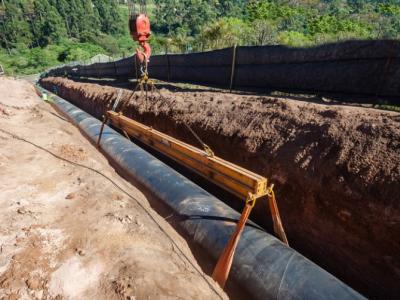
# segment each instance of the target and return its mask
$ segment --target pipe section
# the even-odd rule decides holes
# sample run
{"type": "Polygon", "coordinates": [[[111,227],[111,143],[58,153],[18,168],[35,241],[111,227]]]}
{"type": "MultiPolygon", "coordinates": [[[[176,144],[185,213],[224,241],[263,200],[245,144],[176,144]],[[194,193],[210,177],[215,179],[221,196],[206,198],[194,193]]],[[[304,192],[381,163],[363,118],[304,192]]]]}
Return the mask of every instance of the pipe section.
{"type": "MultiPolygon", "coordinates": [[[[196,243],[201,245],[216,261],[233,232],[240,214],[210,194],[109,127],[105,125],[101,141],[101,148],[124,172],[142,184],[164,202],[177,214],[181,217],[180,225],[192,239],[196,243]]],[[[255,299],[306,299],[310,300],[331,299],[365,299],[361,295],[303,256],[274,237],[254,226],[246,226],[244,230],[236,251],[230,276],[234,277],[255,299]]],[[[53,102],[59,110],[70,118],[87,136],[95,144],[100,132],[101,122],[63,99],[53,95],[53,102]]]]}

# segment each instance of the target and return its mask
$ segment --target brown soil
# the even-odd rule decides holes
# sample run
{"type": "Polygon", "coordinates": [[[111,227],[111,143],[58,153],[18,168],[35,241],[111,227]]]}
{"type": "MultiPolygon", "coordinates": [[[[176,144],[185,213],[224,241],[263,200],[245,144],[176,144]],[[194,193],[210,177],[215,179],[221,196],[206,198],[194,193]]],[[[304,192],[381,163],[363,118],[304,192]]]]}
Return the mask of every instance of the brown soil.
{"type": "Polygon", "coordinates": [[[209,277],[202,273],[184,239],[160,216],[153,211],[149,203],[150,199],[139,190],[118,176],[106,160],[80,133],[73,125],[60,118],[53,109],[38,98],[32,85],[27,82],[0,78],[0,293],[0,299],[211,299],[228,299],[209,277]],[[136,199],[132,199],[118,189],[109,181],[88,169],[69,164],[30,144],[13,138],[5,132],[10,132],[49,150],[58,156],[95,169],[106,175],[136,199]],[[142,204],[166,232],[168,237],[138,204],[142,204]],[[177,249],[182,249],[189,260],[185,259],[177,249]]]}
{"type": "MultiPolygon", "coordinates": [[[[188,91],[180,92],[161,89],[162,98],[158,97],[147,101],[126,88],[122,92],[123,113],[128,116],[191,144],[199,145],[184,126],[183,122],[189,124],[217,155],[266,176],[275,183],[282,217],[291,245],[296,249],[367,296],[395,298],[400,292],[400,209],[400,114],[359,107],[320,104],[261,96],[241,95],[203,91],[188,91]]],[[[118,96],[118,88],[76,82],[61,78],[46,78],[42,84],[50,90],[56,85],[60,95],[99,118],[118,96]]],[[[268,227],[270,217],[263,206],[257,208],[255,220],[268,227]]]]}

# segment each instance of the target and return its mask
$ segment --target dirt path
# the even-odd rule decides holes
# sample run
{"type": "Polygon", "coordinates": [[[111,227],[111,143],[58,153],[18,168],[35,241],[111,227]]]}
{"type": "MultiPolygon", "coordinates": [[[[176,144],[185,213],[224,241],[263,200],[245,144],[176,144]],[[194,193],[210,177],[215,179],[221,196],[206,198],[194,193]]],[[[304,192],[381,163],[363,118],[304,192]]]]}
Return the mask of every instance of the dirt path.
{"type": "Polygon", "coordinates": [[[55,111],[36,96],[33,86],[26,82],[2,78],[0,82],[0,282],[0,299],[211,299],[226,298],[209,277],[195,270],[200,270],[185,241],[171,228],[169,224],[151,209],[145,196],[137,189],[119,177],[103,157],[73,126],[56,115],[55,111]],[[29,144],[13,138],[3,131],[11,132],[47,149],[60,157],[98,170],[110,178],[136,199],[131,199],[106,179],[90,170],[67,163],[29,144]],[[190,261],[185,259],[158,226],[144,211],[136,201],[142,204],[183,251],[190,261]]]}
{"type": "MultiPolygon", "coordinates": [[[[400,114],[359,107],[320,104],[261,96],[249,96],[203,91],[181,91],[160,90],[164,97],[145,101],[125,88],[121,94],[124,114],[168,134],[197,146],[197,142],[184,126],[183,122],[189,123],[198,134],[219,156],[248,168],[271,179],[276,185],[280,208],[289,239],[293,247],[350,285],[368,296],[377,297],[396,297],[400,292],[398,283],[400,279],[400,175],[400,114]]],[[[42,83],[51,90],[56,87],[61,96],[100,118],[107,107],[115,101],[119,92],[117,88],[77,82],[61,78],[47,78],[42,83]]],[[[256,220],[268,228],[270,217],[265,213],[267,208],[262,205],[256,209],[256,220]]]]}

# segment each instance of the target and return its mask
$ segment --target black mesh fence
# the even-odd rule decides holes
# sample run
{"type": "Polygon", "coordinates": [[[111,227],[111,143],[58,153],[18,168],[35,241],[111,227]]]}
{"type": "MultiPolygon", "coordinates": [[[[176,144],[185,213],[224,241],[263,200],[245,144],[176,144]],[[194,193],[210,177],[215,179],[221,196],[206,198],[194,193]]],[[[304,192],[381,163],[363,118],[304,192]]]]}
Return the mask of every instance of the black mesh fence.
{"type": "MultiPolygon", "coordinates": [[[[232,87],[238,89],[302,91],[316,93],[330,93],[396,97],[400,95],[400,41],[388,40],[374,40],[370,41],[350,41],[324,45],[311,48],[292,48],[281,46],[264,46],[244,47],[230,48],[208,52],[185,54],[170,54],[153,56],[149,65],[149,73],[152,78],[171,81],[211,85],[226,88],[232,87]]],[[[66,75],[83,77],[106,78],[136,78],[137,72],[134,56],[117,61],[106,63],[100,63],[84,66],[65,67],[52,70],[49,75],[61,76],[66,75]]]]}

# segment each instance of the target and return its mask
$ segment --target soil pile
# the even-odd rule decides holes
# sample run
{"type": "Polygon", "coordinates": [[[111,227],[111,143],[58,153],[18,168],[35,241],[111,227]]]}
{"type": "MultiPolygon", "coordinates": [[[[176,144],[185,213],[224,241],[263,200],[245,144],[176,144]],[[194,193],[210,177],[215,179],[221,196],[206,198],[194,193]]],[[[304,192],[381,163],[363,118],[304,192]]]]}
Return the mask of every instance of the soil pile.
{"type": "MultiPolygon", "coordinates": [[[[275,183],[282,217],[291,245],[306,256],[366,295],[377,297],[394,297],[399,294],[400,266],[399,252],[400,220],[400,114],[359,107],[328,105],[260,96],[242,95],[193,90],[179,92],[161,89],[162,96],[146,100],[129,90],[77,82],[62,78],[47,78],[41,83],[51,91],[56,87],[59,95],[100,118],[105,110],[110,108],[119,95],[122,101],[120,107],[125,115],[172,136],[197,146],[197,142],[183,124],[188,123],[204,141],[221,157],[265,176],[275,183]]],[[[260,206],[256,212],[256,221],[268,227],[270,217],[265,212],[267,208],[260,206]]]]}

